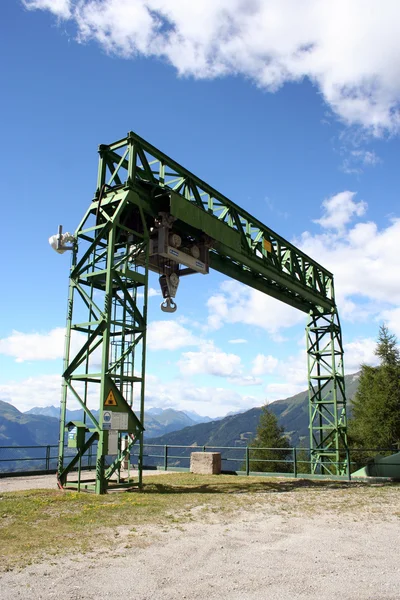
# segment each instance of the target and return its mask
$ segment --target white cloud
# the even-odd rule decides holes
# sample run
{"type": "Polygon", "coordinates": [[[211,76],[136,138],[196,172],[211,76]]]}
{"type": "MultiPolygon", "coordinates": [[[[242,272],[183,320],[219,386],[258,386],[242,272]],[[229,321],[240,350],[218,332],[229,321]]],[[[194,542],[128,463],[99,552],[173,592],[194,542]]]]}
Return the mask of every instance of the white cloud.
{"type": "Polygon", "coordinates": [[[208,374],[220,377],[233,377],[241,373],[241,358],[235,354],[222,352],[211,343],[204,343],[199,352],[187,352],[183,353],[181,358],[178,363],[179,368],[182,374],[189,376],[200,374],[208,374]]]}
{"type": "Polygon", "coordinates": [[[281,328],[288,328],[304,320],[304,315],[297,310],[267,295],[232,280],[227,280],[221,284],[220,291],[209,298],[207,305],[209,312],[208,323],[211,328],[218,329],[225,323],[241,323],[256,326],[266,330],[274,337],[275,341],[281,341],[278,333],[281,328]]]}
{"type": "Polygon", "coordinates": [[[400,307],[396,307],[398,308],[384,310],[381,314],[379,320],[385,322],[390,332],[396,335],[400,339],[400,307]]]}
{"type": "Polygon", "coordinates": [[[314,222],[320,224],[323,228],[330,229],[334,229],[339,231],[343,230],[344,226],[348,224],[354,216],[362,216],[365,212],[367,208],[367,204],[362,201],[356,202],[353,200],[356,194],[356,192],[344,191],[324,200],[322,206],[324,213],[322,217],[314,222]]]}
{"type": "Polygon", "coordinates": [[[49,10],[59,17],[66,19],[70,18],[71,14],[71,8],[72,8],[70,0],[22,0],[25,7],[32,10],[49,10]]]}
{"type": "MultiPolygon", "coordinates": [[[[157,296],[160,297],[161,295],[161,291],[150,287],[148,290],[148,298],[157,297],[157,296]]],[[[144,297],[144,293],[142,292],[137,292],[137,297],[142,298],[144,297]]]]}
{"type": "Polygon", "coordinates": [[[287,82],[298,82],[306,77],[313,83],[331,109],[346,124],[360,126],[379,136],[383,131],[399,132],[400,64],[398,60],[400,41],[398,33],[399,5],[397,0],[385,0],[384,7],[375,0],[337,0],[333,2],[321,0],[263,0],[193,0],[187,3],[180,0],[81,0],[75,3],[64,0],[24,0],[27,8],[51,10],[57,17],[72,18],[77,27],[79,42],[96,40],[105,51],[130,59],[138,55],[160,57],[174,66],[180,75],[209,78],[231,75],[241,75],[252,80],[263,89],[274,92],[287,82]]]}
{"type": "Polygon", "coordinates": [[[274,357],[270,355],[267,356],[262,354],[258,354],[253,362],[252,375],[258,376],[273,373],[276,369],[279,361],[274,357]]]}
{"type": "Polygon", "coordinates": [[[379,229],[375,222],[361,222],[348,229],[344,229],[334,232],[330,231],[320,234],[303,233],[300,239],[294,241],[304,252],[313,257],[318,257],[318,261],[334,274],[336,298],[340,309],[342,302],[347,302],[348,316],[356,317],[359,310],[363,319],[372,308],[359,302],[361,297],[371,303],[375,304],[374,312],[379,311],[379,304],[400,305],[400,279],[393,274],[400,271],[400,254],[399,250],[400,228],[400,218],[390,219],[388,226],[379,229]]]}
{"type": "Polygon", "coordinates": [[[188,346],[194,346],[199,344],[200,340],[193,335],[191,331],[176,321],[154,321],[149,324],[147,331],[147,347],[151,350],[171,350],[171,351],[188,346]]]}
{"type": "Polygon", "coordinates": [[[243,395],[234,390],[220,387],[196,386],[191,384],[188,380],[178,379],[164,383],[154,376],[147,376],[146,383],[146,401],[148,406],[152,406],[163,408],[171,407],[180,410],[194,410],[200,414],[215,417],[224,415],[228,412],[237,412],[249,409],[263,404],[264,398],[263,393],[259,396],[253,395],[243,395]]]}
{"type": "MultiPolygon", "coordinates": [[[[307,380],[307,355],[304,348],[295,355],[278,360],[273,357],[264,357],[272,360],[267,362],[267,366],[274,361],[273,375],[276,380],[267,384],[265,388],[267,396],[267,401],[270,402],[294,395],[307,389],[308,385],[307,380]]],[[[376,365],[378,361],[374,353],[376,345],[376,341],[370,338],[363,338],[344,344],[344,359],[345,373],[350,374],[360,370],[362,364],[376,365]]],[[[262,375],[262,360],[257,357],[253,365],[261,368],[257,373],[253,368],[253,374],[258,374],[262,375]]]]}
{"type": "Polygon", "coordinates": [[[344,344],[344,364],[346,373],[352,373],[360,370],[362,364],[373,366],[377,365],[379,361],[377,356],[375,354],[376,344],[376,340],[369,338],[363,338],[365,339],[360,339],[344,344]]]}
{"type": "Polygon", "coordinates": [[[229,383],[233,384],[235,386],[239,386],[243,387],[250,386],[258,386],[262,385],[263,381],[262,379],[258,377],[254,377],[251,375],[243,375],[239,376],[235,376],[229,377],[229,383]]]}
{"type": "MultiPolygon", "coordinates": [[[[307,390],[308,386],[307,379],[307,357],[305,349],[294,356],[290,356],[279,361],[274,370],[274,374],[277,381],[267,384],[265,388],[268,403],[276,400],[285,398],[307,390]]],[[[344,345],[344,359],[345,373],[350,374],[360,370],[362,364],[376,365],[378,361],[374,353],[376,345],[376,340],[369,338],[355,340],[344,345]]]]}
{"type": "Polygon", "coordinates": [[[294,386],[293,390],[300,388],[300,391],[307,388],[307,355],[304,341],[303,348],[294,355],[291,355],[279,360],[277,365],[274,370],[275,378],[279,380],[282,384],[294,386]]]}
{"type": "MultiPolygon", "coordinates": [[[[295,356],[277,361],[272,357],[270,363],[277,362],[275,373],[279,381],[270,383],[255,395],[241,394],[231,388],[208,386],[197,386],[185,377],[163,383],[159,378],[149,373],[146,376],[146,405],[163,408],[170,407],[182,410],[195,410],[201,414],[216,416],[225,415],[229,410],[234,412],[244,410],[293,395],[306,389],[306,356],[304,350],[295,356]]],[[[53,405],[58,406],[61,398],[61,375],[42,375],[19,381],[10,381],[0,385],[0,399],[10,402],[20,410],[25,411],[36,406],[42,407],[53,405]]],[[[240,369],[240,358],[220,352],[216,349],[211,361],[207,361],[200,353],[188,353],[183,362],[189,365],[189,372],[183,368],[184,375],[202,374],[207,370],[217,376],[226,377],[227,381],[235,386],[259,386],[263,380],[252,375],[243,375],[240,369]],[[213,359],[222,360],[214,364],[213,359]]],[[[347,373],[359,370],[361,363],[376,364],[377,360],[374,354],[376,342],[370,338],[345,344],[345,364],[347,373]]],[[[99,389],[98,385],[92,384],[89,388],[88,404],[90,408],[98,408],[99,389]]],[[[79,408],[79,404],[70,393],[68,403],[70,409],[79,408]]],[[[75,386],[78,393],[83,393],[83,382],[76,382],[75,386]]]]}
{"type": "Polygon", "coordinates": [[[150,297],[161,296],[161,291],[150,287],[148,290],[148,296],[150,297]]]}
{"type": "Polygon", "coordinates": [[[25,333],[14,330],[11,335],[0,340],[0,354],[8,355],[15,358],[17,362],[41,360],[50,360],[62,358],[64,350],[65,334],[65,328],[60,327],[52,330],[46,333],[40,333],[36,332],[30,333],[25,333]]]}
{"type": "Polygon", "coordinates": [[[375,166],[381,162],[381,159],[377,156],[375,152],[371,151],[361,150],[355,150],[351,152],[351,156],[356,160],[360,162],[364,166],[375,166]]]}
{"type": "MultiPolygon", "coordinates": [[[[152,406],[162,408],[172,407],[178,410],[194,410],[200,414],[207,415],[213,417],[222,416],[229,412],[237,412],[250,409],[263,403],[263,397],[243,395],[234,390],[217,387],[197,386],[192,385],[189,381],[178,379],[164,383],[155,376],[148,373],[146,377],[146,407],[152,406]]],[[[59,406],[61,398],[61,377],[57,375],[42,375],[35,377],[31,377],[21,381],[10,381],[4,384],[0,384],[0,400],[11,402],[22,413],[34,407],[59,406]]],[[[93,385],[89,392],[89,408],[98,409],[99,385],[93,385]]],[[[68,403],[68,408],[72,410],[81,407],[71,394],[68,403]]],[[[76,388],[78,392],[83,392],[82,382],[76,382],[76,388]]]]}
{"type": "MultiPolygon", "coordinates": [[[[345,144],[342,149],[341,153],[346,155],[342,164],[342,170],[347,174],[362,174],[366,168],[374,167],[382,162],[381,159],[375,152],[363,149],[351,150],[350,151],[345,139],[345,144]]],[[[357,146],[361,143],[358,139],[357,142],[352,142],[357,146]]],[[[362,143],[366,141],[364,136],[362,143]]]]}
{"type": "MultiPolygon", "coordinates": [[[[31,377],[18,381],[10,381],[0,384],[0,399],[7,401],[23,412],[35,407],[59,406],[61,401],[62,393],[62,379],[61,375],[52,375],[45,374],[31,377]]],[[[87,404],[90,409],[99,409],[99,400],[100,388],[99,384],[89,383],[87,391],[87,404]]],[[[82,407],[72,393],[68,391],[67,406],[71,411],[82,407]]],[[[79,381],[74,381],[73,386],[77,393],[82,397],[84,396],[84,383],[79,381]]]]}
{"type": "Polygon", "coordinates": [[[195,352],[186,352],[182,354],[181,358],[177,363],[181,373],[186,377],[197,375],[210,375],[226,379],[231,384],[237,386],[257,386],[263,383],[261,378],[253,376],[259,373],[245,374],[241,359],[239,355],[224,352],[215,346],[212,341],[202,342],[199,350],[195,352]]]}
{"type": "MultiPolygon", "coordinates": [[[[63,358],[64,354],[65,336],[66,329],[62,327],[52,329],[48,332],[38,333],[40,332],[25,333],[14,330],[9,336],[0,340],[0,353],[15,358],[16,363],[21,363],[27,361],[32,361],[55,360],[63,358]]],[[[70,356],[73,357],[80,349],[87,339],[85,335],[72,330],[71,339],[70,356]]],[[[101,347],[97,347],[90,356],[90,362],[91,366],[97,365],[101,364],[101,347]]]]}
{"type": "Polygon", "coordinates": [[[229,340],[230,345],[231,344],[241,344],[248,343],[248,340],[240,338],[236,339],[229,340]]]}
{"type": "Polygon", "coordinates": [[[287,398],[297,394],[305,390],[307,388],[302,384],[296,384],[289,382],[282,383],[272,383],[267,385],[265,389],[266,393],[266,402],[269,403],[273,402],[273,401],[287,398]]]}
{"type": "MultiPolygon", "coordinates": [[[[11,381],[4,384],[0,384],[0,399],[10,402],[19,410],[23,412],[34,407],[59,406],[61,398],[61,375],[43,375],[41,376],[28,378],[21,381],[11,381]]],[[[76,402],[71,408],[77,408],[76,402]]]]}
{"type": "MultiPolygon", "coordinates": [[[[400,237],[400,218],[391,218],[385,227],[378,228],[377,224],[371,221],[363,221],[351,226],[350,221],[353,216],[363,216],[367,204],[354,201],[354,192],[343,192],[326,201],[325,208],[326,213],[318,223],[331,229],[320,234],[303,233],[299,240],[293,242],[312,257],[318,257],[318,261],[331,271],[335,278],[335,293],[340,315],[350,321],[376,323],[376,331],[380,321],[386,321],[393,332],[400,334],[400,279],[394,276],[400,269],[399,241],[400,237]]],[[[345,345],[345,364],[346,372],[352,372],[359,369],[362,363],[374,365],[378,362],[373,353],[377,342],[369,337],[345,345]]]]}

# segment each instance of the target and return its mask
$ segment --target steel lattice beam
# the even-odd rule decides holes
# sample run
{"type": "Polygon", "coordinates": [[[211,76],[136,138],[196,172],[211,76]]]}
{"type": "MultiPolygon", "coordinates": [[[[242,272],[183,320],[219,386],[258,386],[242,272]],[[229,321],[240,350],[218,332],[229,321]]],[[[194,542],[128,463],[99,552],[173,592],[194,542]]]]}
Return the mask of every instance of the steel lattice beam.
{"type": "Polygon", "coordinates": [[[157,214],[157,199],[164,193],[175,194],[186,201],[181,211],[188,211],[191,205],[214,217],[234,231],[237,237],[233,239],[228,235],[224,235],[221,228],[220,238],[215,240],[210,259],[211,266],[223,272],[229,269],[231,277],[250,285],[247,275],[251,275],[255,287],[259,290],[259,279],[263,280],[262,285],[273,296],[307,313],[316,305],[328,310],[334,307],[333,275],[318,263],[209,185],[131,131],[126,138],[112,144],[99,146],[100,164],[95,202],[103,188],[107,185],[107,196],[119,187],[128,185],[143,196],[144,208],[151,215],[157,214]]]}

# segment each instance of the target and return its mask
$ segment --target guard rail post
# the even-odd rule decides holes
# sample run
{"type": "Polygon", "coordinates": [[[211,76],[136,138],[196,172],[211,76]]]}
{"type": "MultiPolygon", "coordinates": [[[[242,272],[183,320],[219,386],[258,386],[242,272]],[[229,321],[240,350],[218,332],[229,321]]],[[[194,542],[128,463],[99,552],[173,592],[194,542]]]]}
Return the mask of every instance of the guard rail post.
{"type": "Polygon", "coordinates": [[[164,470],[166,471],[168,467],[168,445],[165,445],[164,448],[164,470]]]}
{"type": "Polygon", "coordinates": [[[45,469],[47,473],[50,471],[50,461],[51,449],[50,445],[47,445],[46,448],[45,465],[45,469]]]}
{"type": "Polygon", "coordinates": [[[350,449],[348,446],[346,449],[347,471],[348,480],[351,481],[351,460],[350,449]]]}
{"type": "Polygon", "coordinates": [[[297,478],[297,474],[298,470],[297,465],[297,451],[295,446],[293,449],[293,472],[294,478],[297,478]]]}

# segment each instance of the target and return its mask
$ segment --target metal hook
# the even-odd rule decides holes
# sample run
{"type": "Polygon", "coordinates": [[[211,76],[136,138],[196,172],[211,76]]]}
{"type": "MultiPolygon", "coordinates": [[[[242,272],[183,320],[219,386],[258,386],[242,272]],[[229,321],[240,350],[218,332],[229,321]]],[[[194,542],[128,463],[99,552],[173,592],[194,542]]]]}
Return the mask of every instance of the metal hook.
{"type": "Polygon", "coordinates": [[[172,313],[176,311],[177,310],[177,306],[175,302],[169,297],[167,297],[160,305],[161,310],[164,312],[172,313]]]}

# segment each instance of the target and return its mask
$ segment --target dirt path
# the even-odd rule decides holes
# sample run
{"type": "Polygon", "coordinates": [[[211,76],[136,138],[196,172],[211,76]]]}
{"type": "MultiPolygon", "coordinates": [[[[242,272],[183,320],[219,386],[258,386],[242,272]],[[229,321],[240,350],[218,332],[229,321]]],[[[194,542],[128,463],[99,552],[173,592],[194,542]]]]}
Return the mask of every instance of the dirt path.
{"type": "MultiPolygon", "coordinates": [[[[31,489],[57,489],[56,474],[52,474],[50,475],[42,475],[18,477],[19,476],[12,477],[0,478],[0,493],[26,490],[31,489]]],[[[151,470],[142,472],[144,476],[150,476],[161,475],[167,473],[166,471],[158,470],[151,470]]],[[[88,480],[94,477],[93,472],[84,471],[82,474],[82,480],[88,480]]],[[[137,471],[132,470],[130,473],[133,477],[137,476],[137,471]]],[[[126,475],[126,472],[121,472],[122,477],[126,475]]]]}
{"type": "MultiPolygon", "coordinates": [[[[0,597],[4,600],[33,600],[62,598],[68,600],[95,600],[130,596],[136,600],[226,600],[338,600],[400,600],[400,566],[398,555],[400,532],[399,506],[397,490],[392,490],[390,504],[378,509],[341,512],[337,508],[327,506],[311,517],[302,499],[293,512],[287,511],[293,501],[282,493],[273,509],[265,496],[251,510],[240,508],[233,515],[222,512],[206,515],[202,507],[193,511],[193,521],[182,525],[178,522],[167,527],[139,527],[135,530],[115,530],[115,539],[108,548],[91,555],[78,554],[54,559],[16,571],[5,573],[1,576],[0,597]]],[[[304,502],[311,496],[304,494],[304,502]]]]}

